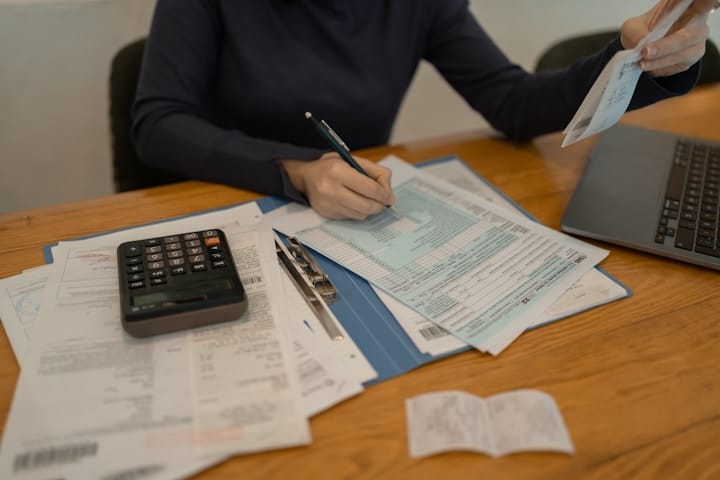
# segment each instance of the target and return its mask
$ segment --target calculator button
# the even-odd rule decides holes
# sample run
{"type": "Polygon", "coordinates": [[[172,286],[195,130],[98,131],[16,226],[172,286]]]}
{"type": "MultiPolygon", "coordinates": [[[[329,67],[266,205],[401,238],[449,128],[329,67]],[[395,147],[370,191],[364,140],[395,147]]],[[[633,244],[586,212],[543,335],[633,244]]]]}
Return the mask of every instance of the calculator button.
{"type": "Polygon", "coordinates": [[[133,282],[130,282],[129,285],[128,285],[130,289],[134,289],[143,287],[144,286],[144,282],[142,281],[137,281],[133,282]]]}
{"type": "Polygon", "coordinates": [[[193,240],[189,241],[186,241],[185,244],[187,248],[195,247],[199,247],[201,244],[200,240],[193,240]]]}
{"type": "Polygon", "coordinates": [[[127,257],[132,257],[137,256],[141,254],[141,248],[139,244],[135,243],[128,245],[124,247],[125,255],[127,257]]]}
{"type": "Polygon", "coordinates": [[[193,264],[192,267],[193,271],[204,271],[208,269],[204,263],[196,263],[198,264],[193,264]]]}
{"type": "Polygon", "coordinates": [[[150,254],[146,257],[148,262],[156,262],[162,260],[163,258],[162,254],[154,253],[155,254],[150,254]]]}
{"type": "Polygon", "coordinates": [[[141,272],[143,271],[143,266],[142,264],[138,264],[136,265],[132,265],[128,266],[127,271],[129,274],[141,272]]]}
{"type": "Polygon", "coordinates": [[[200,247],[196,247],[192,248],[188,248],[187,252],[189,256],[202,254],[205,251],[200,247]]]}
{"type": "Polygon", "coordinates": [[[217,260],[219,261],[214,261],[212,264],[213,268],[225,268],[227,265],[228,264],[224,261],[226,260],[217,260]]]}
{"type": "Polygon", "coordinates": [[[199,235],[196,233],[189,233],[183,235],[184,240],[195,240],[199,239],[199,235]]]}
{"type": "Polygon", "coordinates": [[[158,239],[147,239],[149,240],[145,240],[145,246],[148,247],[155,246],[159,246],[160,244],[160,240],[158,239]]]}
{"type": "Polygon", "coordinates": [[[220,238],[218,237],[209,237],[204,239],[204,241],[205,245],[209,247],[214,246],[220,245],[220,238]]]}
{"type": "Polygon", "coordinates": [[[128,275],[128,281],[131,282],[141,281],[144,280],[144,274],[142,273],[136,273],[128,275]]]}
{"type": "Polygon", "coordinates": [[[210,246],[207,248],[208,252],[222,252],[222,248],[218,245],[214,245],[216,246],[210,246]]]}
{"type": "Polygon", "coordinates": [[[217,230],[207,230],[203,232],[203,237],[207,238],[208,237],[217,237],[218,235],[217,230]]]}
{"type": "Polygon", "coordinates": [[[163,242],[164,240],[165,244],[175,243],[180,241],[180,237],[177,235],[172,235],[174,236],[170,236],[164,237],[163,242]]]}
{"type": "Polygon", "coordinates": [[[184,258],[171,258],[173,259],[169,259],[168,262],[169,266],[173,267],[180,266],[184,264],[184,258]]]}
{"type": "Polygon", "coordinates": [[[166,256],[171,259],[176,258],[180,258],[183,256],[183,252],[180,250],[173,250],[175,251],[170,251],[166,253],[166,256]]]}
{"type": "Polygon", "coordinates": [[[157,245],[153,246],[146,246],[145,250],[146,254],[154,254],[162,252],[162,248],[160,245],[157,245]]]}
{"type": "Polygon", "coordinates": [[[180,242],[172,242],[174,243],[170,243],[166,244],[166,250],[171,251],[177,250],[181,249],[182,246],[180,242]]]}
{"type": "Polygon", "coordinates": [[[189,258],[189,262],[194,264],[196,263],[200,263],[205,261],[205,256],[201,254],[199,255],[191,255],[189,258]]]}
{"type": "Polygon", "coordinates": [[[186,270],[184,266],[180,266],[171,269],[171,274],[174,275],[178,275],[186,273],[186,270]]]}
{"type": "Polygon", "coordinates": [[[165,271],[163,270],[156,270],[151,272],[150,273],[150,277],[154,279],[159,278],[165,277],[166,275],[165,271]]]}
{"type": "Polygon", "coordinates": [[[224,255],[221,251],[219,252],[211,252],[210,254],[210,258],[214,260],[222,260],[226,257],[224,255]]]}
{"type": "Polygon", "coordinates": [[[164,261],[159,261],[155,262],[152,262],[148,264],[148,269],[151,270],[156,270],[164,268],[164,261]]]}
{"type": "Polygon", "coordinates": [[[165,278],[154,278],[150,280],[151,285],[159,285],[167,283],[167,279],[165,278]]]}
{"type": "Polygon", "coordinates": [[[134,265],[141,264],[143,260],[142,257],[136,256],[138,257],[133,257],[127,258],[126,263],[126,265],[134,265]]]}

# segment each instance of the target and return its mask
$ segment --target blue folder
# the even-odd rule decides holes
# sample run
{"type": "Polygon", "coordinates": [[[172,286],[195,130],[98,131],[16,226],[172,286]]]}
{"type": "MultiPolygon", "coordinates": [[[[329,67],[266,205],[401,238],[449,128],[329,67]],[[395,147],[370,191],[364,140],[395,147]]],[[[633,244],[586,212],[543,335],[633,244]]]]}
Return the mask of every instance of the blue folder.
{"type": "MultiPolygon", "coordinates": [[[[379,376],[363,385],[368,386],[391,378],[428,363],[471,348],[467,346],[451,352],[434,356],[420,352],[366,280],[316,252],[309,250],[311,254],[320,267],[328,276],[338,292],[337,301],[329,307],[334,314],[377,372],[379,376]]],[[[259,208],[265,213],[286,204],[287,200],[276,197],[266,197],[257,201],[259,208]]],[[[420,168],[438,163],[460,159],[455,156],[446,156],[418,164],[420,168]]],[[[529,218],[533,218],[514,202],[479,176],[479,178],[529,218]]],[[[45,258],[48,263],[52,263],[51,244],[45,247],[45,258]]],[[[596,267],[626,290],[629,295],[633,294],[630,290],[601,269],[596,267]]]]}
{"type": "MultiPolygon", "coordinates": [[[[313,250],[309,250],[314,259],[327,275],[338,291],[337,301],[329,307],[378,373],[377,378],[364,384],[367,386],[396,376],[428,363],[471,348],[467,346],[448,353],[434,356],[420,352],[366,280],[313,250]]],[[[285,200],[274,197],[268,197],[258,201],[259,208],[265,213],[286,204],[285,200]]],[[[478,178],[529,218],[533,218],[514,201],[495,188],[475,172],[478,178]]],[[[418,164],[420,168],[438,163],[461,159],[456,156],[445,156],[418,164]]],[[[629,296],[633,293],[625,286],[598,267],[596,268],[624,288],[629,296]]],[[[531,328],[536,328],[543,325],[537,325],[531,328]]]]}

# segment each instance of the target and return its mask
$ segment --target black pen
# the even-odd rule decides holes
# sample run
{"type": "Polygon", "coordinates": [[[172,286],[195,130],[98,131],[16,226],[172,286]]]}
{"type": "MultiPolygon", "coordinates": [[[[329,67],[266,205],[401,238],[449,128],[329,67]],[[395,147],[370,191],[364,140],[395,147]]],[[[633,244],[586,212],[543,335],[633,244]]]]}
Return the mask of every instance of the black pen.
{"type": "MultiPolygon", "coordinates": [[[[353,158],[347,145],[331,127],[323,120],[318,121],[310,112],[306,112],[305,115],[306,119],[310,120],[323,137],[326,139],[332,148],[343,160],[360,173],[372,179],[367,173],[353,158]]],[[[392,209],[390,205],[386,207],[391,210],[393,214],[397,216],[396,212],[392,209]]]]}

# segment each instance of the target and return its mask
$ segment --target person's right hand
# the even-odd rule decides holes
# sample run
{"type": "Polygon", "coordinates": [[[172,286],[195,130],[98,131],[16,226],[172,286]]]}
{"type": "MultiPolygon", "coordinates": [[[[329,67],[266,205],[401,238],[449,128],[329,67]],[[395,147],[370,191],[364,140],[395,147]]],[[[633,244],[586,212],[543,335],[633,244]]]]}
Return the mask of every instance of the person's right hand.
{"type": "Polygon", "coordinates": [[[390,170],[361,157],[353,157],[369,176],[361,174],[345,162],[337,153],[331,152],[313,161],[285,160],[281,162],[295,188],[306,196],[312,208],[323,217],[330,219],[354,219],[361,220],[380,211],[387,206],[392,205],[395,201],[390,182],[391,174],[390,170]]]}

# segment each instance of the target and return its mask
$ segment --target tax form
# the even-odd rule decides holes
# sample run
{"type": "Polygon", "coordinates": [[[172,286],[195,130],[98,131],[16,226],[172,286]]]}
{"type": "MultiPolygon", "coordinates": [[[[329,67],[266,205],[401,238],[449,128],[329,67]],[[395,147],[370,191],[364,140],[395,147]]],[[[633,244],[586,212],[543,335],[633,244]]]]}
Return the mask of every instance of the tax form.
{"type": "Polygon", "coordinates": [[[249,299],[248,322],[219,325],[147,339],[133,339],[119,331],[117,338],[109,334],[93,339],[86,338],[35,345],[22,370],[0,452],[0,478],[41,478],[61,472],[71,478],[98,478],[135,468],[150,469],[150,478],[171,478],[162,474],[182,467],[193,472],[228,455],[307,444],[311,440],[291,353],[280,324],[287,316],[271,230],[255,225],[226,230],[240,272],[248,276],[245,286],[249,299]]]}
{"type": "MultiPolygon", "coordinates": [[[[609,277],[596,269],[592,269],[561,296],[541,315],[536,318],[531,327],[535,327],[614,300],[627,296],[628,291],[609,277]]],[[[464,347],[465,343],[384,292],[373,286],[373,288],[417,347],[419,351],[433,355],[447,354],[464,347]]],[[[423,171],[482,197],[487,200],[514,211],[517,207],[486,183],[459,158],[439,161],[422,167],[423,171]]]]}
{"type": "Polygon", "coordinates": [[[331,221],[324,219],[310,209],[293,205],[277,209],[264,216],[263,220],[285,234],[296,236],[305,244],[359,275],[432,321],[481,351],[498,354],[506,347],[567,289],[605,257],[608,252],[538,224],[422,172],[396,157],[390,157],[380,162],[393,171],[393,187],[396,196],[395,215],[378,214],[363,221],[331,221]]]}
{"type": "Polygon", "coordinates": [[[664,37],[672,26],[690,5],[693,0],[684,0],[666,15],[647,36],[640,41],[634,49],[618,51],[603,69],[583,101],[573,118],[564,131],[565,137],[561,147],[568,146],[589,136],[602,131],[613,125],[622,117],[630,103],[642,70],[638,64],[641,58],[640,52],[646,44],[664,37]]]}

